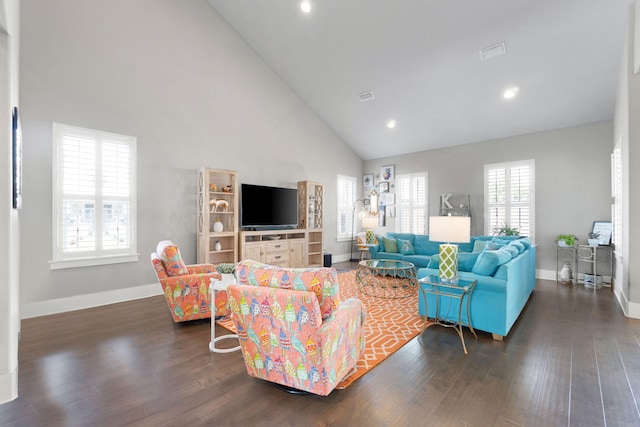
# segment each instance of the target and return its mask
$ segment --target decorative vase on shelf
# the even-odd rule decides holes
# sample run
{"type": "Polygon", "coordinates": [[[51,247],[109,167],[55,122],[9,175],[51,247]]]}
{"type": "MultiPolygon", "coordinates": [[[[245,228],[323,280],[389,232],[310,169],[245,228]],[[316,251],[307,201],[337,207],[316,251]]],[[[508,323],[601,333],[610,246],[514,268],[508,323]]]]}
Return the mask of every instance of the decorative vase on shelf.
{"type": "Polygon", "coordinates": [[[214,223],[213,228],[214,232],[222,232],[224,229],[223,223],[220,220],[220,218],[216,218],[216,222],[214,223]]]}
{"type": "Polygon", "coordinates": [[[216,240],[214,245],[214,249],[217,251],[220,251],[222,249],[221,244],[222,243],[218,240],[216,240]]]}

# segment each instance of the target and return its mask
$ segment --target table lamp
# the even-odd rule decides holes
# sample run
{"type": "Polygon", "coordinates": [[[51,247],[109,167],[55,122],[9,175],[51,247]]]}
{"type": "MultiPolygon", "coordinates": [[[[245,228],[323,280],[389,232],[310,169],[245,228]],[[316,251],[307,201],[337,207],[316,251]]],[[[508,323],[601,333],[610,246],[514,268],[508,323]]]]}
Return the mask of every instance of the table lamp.
{"type": "Polygon", "coordinates": [[[457,276],[458,264],[457,259],[458,245],[454,243],[466,243],[470,242],[470,217],[454,216],[437,216],[429,218],[429,240],[439,242],[448,242],[439,245],[439,251],[440,260],[439,269],[440,281],[452,283],[457,282],[457,276]]]}
{"type": "Polygon", "coordinates": [[[375,240],[374,235],[374,230],[378,224],[378,219],[377,215],[367,215],[362,218],[362,226],[366,231],[366,244],[373,244],[375,240]]]}

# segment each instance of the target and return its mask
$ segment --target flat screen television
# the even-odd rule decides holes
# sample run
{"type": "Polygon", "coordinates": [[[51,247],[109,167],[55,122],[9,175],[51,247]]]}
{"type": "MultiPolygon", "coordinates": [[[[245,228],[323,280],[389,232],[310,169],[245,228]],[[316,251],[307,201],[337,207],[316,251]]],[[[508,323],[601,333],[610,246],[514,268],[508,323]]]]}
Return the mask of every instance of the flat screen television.
{"type": "Polygon", "coordinates": [[[247,184],[241,184],[241,226],[244,228],[293,228],[297,227],[298,219],[298,198],[297,189],[275,187],[247,184]]]}

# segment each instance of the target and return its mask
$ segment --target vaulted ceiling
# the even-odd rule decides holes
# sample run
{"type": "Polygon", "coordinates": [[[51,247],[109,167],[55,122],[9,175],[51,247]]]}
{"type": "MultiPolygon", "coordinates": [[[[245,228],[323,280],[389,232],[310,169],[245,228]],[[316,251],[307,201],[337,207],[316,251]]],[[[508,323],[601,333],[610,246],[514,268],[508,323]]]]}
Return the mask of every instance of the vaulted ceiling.
{"type": "Polygon", "coordinates": [[[613,118],[616,90],[631,0],[309,0],[312,10],[307,14],[300,9],[300,0],[207,0],[211,5],[316,113],[346,143],[365,160],[499,138],[609,119],[613,118]],[[480,50],[503,43],[507,53],[482,61],[480,50]],[[508,87],[518,87],[517,95],[509,101],[502,96],[508,87]],[[375,98],[361,102],[357,94],[372,91],[375,98]],[[395,128],[386,127],[389,120],[396,120],[395,128]]]}

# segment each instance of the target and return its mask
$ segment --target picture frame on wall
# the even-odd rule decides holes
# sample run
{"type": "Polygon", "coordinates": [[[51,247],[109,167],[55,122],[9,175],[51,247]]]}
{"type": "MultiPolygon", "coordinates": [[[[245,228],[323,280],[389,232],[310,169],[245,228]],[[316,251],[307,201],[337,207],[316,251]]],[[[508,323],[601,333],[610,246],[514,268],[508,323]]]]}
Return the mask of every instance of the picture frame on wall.
{"type": "Polygon", "coordinates": [[[386,166],[382,166],[381,168],[380,179],[383,181],[391,181],[395,180],[395,166],[393,165],[388,165],[386,166]]]}
{"type": "Polygon", "coordinates": [[[380,182],[379,185],[379,192],[382,193],[387,193],[389,190],[389,183],[387,182],[380,182]]]}
{"type": "Polygon", "coordinates": [[[18,112],[18,107],[14,107],[12,111],[12,179],[13,209],[21,209],[22,205],[22,139],[21,130],[18,112]]]}
{"type": "Polygon", "coordinates": [[[363,176],[363,186],[366,190],[367,189],[373,188],[374,184],[374,175],[372,174],[366,174],[364,175],[363,176]]]}

